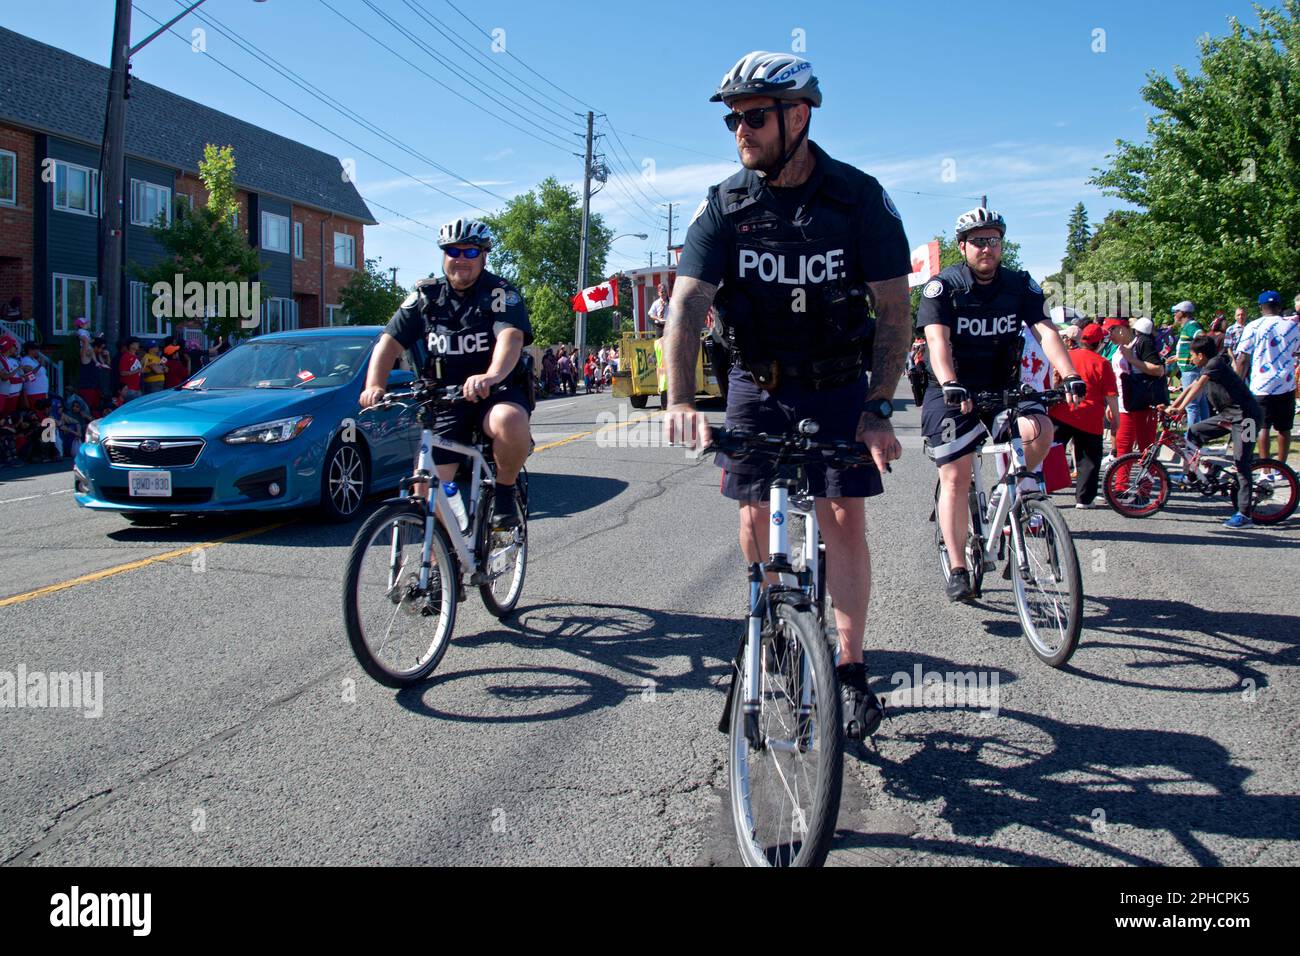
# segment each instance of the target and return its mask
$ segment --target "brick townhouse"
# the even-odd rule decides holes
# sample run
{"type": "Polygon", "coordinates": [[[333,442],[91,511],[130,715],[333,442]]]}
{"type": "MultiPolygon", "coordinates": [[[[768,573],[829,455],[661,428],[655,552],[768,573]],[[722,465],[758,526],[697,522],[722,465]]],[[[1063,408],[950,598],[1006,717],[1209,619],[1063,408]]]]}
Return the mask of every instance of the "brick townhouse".
{"type": "MultiPolygon", "coordinates": [[[[123,336],[199,335],[152,317],[147,289],[131,277],[130,263],[148,267],[164,258],[151,224],[160,212],[170,217],[207,199],[197,171],[206,144],[233,147],[240,208],[237,225],[262,259],[262,331],[341,324],[340,291],[364,261],[364,226],[377,223],[337,158],[132,77],[126,129],[126,273],[123,283],[123,336]]],[[[108,79],[107,68],[0,27],[0,320],[13,296],[21,298],[23,322],[11,329],[23,337],[39,336],[52,354],[60,349],[78,317],[89,317],[95,330],[103,330],[97,296],[97,222],[100,200],[98,163],[108,79]]]]}

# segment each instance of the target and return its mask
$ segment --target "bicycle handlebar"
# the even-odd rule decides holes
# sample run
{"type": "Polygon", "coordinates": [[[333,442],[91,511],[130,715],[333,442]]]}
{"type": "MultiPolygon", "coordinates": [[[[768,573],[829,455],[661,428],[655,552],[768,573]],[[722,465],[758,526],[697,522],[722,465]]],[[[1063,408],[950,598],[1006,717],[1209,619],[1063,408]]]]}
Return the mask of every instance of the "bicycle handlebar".
{"type": "MultiPolygon", "coordinates": [[[[430,403],[445,406],[449,406],[462,402],[469,401],[463,394],[461,385],[442,386],[425,380],[416,380],[410,387],[387,392],[379,402],[361,411],[381,410],[389,408],[396,404],[404,404],[408,398],[414,404],[430,403]]],[[[488,391],[489,396],[506,390],[508,386],[504,384],[499,384],[488,391]]]]}
{"type": "Polygon", "coordinates": [[[971,397],[976,409],[981,412],[998,411],[1013,408],[1023,403],[1035,402],[1048,406],[1067,400],[1064,388],[1056,388],[1043,391],[1038,391],[1024,385],[1017,389],[1012,389],[999,392],[980,392],[971,397]]]}
{"type": "Polygon", "coordinates": [[[870,450],[862,443],[841,441],[819,442],[809,436],[791,432],[783,434],[756,433],[716,426],[711,429],[712,441],[700,454],[719,452],[735,457],[754,455],[783,459],[787,463],[805,462],[830,464],[840,467],[851,467],[872,462],[870,450]]]}

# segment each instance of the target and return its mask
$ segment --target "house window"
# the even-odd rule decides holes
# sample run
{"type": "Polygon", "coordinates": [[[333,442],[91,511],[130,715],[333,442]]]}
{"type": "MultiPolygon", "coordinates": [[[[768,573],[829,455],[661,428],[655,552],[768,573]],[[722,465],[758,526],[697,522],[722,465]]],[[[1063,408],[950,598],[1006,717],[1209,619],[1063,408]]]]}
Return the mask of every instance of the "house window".
{"type": "Polygon", "coordinates": [[[300,259],[304,259],[303,242],[303,224],[300,222],[293,222],[294,257],[300,259]]]}
{"type": "Polygon", "coordinates": [[[334,263],[336,267],[355,268],[355,238],[345,233],[334,232],[334,263]]]}
{"type": "Polygon", "coordinates": [[[91,216],[99,216],[100,178],[97,170],[61,161],[55,160],[54,209],[91,216]]]}
{"type": "Polygon", "coordinates": [[[192,213],[194,200],[192,195],[184,193],[176,193],[174,199],[173,207],[179,215],[184,215],[192,213]]]}
{"type": "Polygon", "coordinates": [[[327,317],[326,325],[331,327],[336,326],[344,326],[348,324],[348,315],[341,305],[326,305],[327,317]]]}
{"type": "Polygon", "coordinates": [[[231,225],[234,230],[238,230],[239,228],[240,209],[237,205],[232,213],[231,220],[231,225]]]}
{"type": "Polygon", "coordinates": [[[289,218],[272,213],[263,211],[261,215],[261,248],[266,251],[271,251],[285,253],[289,253],[289,218]]]}
{"type": "Polygon", "coordinates": [[[165,337],[171,333],[171,324],[169,319],[155,317],[151,308],[152,300],[147,284],[142,282],[130,282],[130,329],[132,335],[153,338],[165,337]]]}
{"type": "Polygon", "coordinates": [[[77,318],[88,318],[92,329],[98,330],[100,325],[99,318],[96,310],[97,280],[92,277],[55,274],[53,278],[53,304],[52,327],[54,335],[70,335],[75,329],[74,323],[77,318]]]}
{"type": "Polygon", "coordinates": [[[264,303],[261,330],[263,334],[298,329],[298,305],[293,299],[274,297],[269,299],[264,303]]]}
{"type": "Polygon", "coordinates": [[[0,150],[0,204],[16,205],[17,158],[15,153],[5,150],[0,150]]]}
{"type": "Polygon", "coordinates": [[[168,226],[171,222],[171,188],[148,182],[132,179],[131,184],[131,221],[132,225],[153,226],[160,215],[164,218],[163,226],[168,226]]]}

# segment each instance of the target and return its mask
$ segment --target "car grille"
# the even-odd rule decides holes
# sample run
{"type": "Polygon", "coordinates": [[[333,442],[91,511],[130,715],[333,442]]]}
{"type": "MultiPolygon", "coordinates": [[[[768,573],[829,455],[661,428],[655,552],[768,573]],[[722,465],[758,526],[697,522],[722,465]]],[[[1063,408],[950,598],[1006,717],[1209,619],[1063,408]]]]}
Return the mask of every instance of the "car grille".
{"type": "Polygon", "coordinates": [[[131,496],[127,486],[101,486],[101,494],[104,499],[111,502],[154,506],[161,504],[189,505],[206,503],[211,499],[213,491],[212,487],[184,488],[173,488],[173,496],[131,496]]]}
{"type": "Polygon", "coordinates": [[[194,464],[205,444],[202,438],[138,439],[112,438],[103,442],[112,464],[143,467],[186,467],[194,464]]]}

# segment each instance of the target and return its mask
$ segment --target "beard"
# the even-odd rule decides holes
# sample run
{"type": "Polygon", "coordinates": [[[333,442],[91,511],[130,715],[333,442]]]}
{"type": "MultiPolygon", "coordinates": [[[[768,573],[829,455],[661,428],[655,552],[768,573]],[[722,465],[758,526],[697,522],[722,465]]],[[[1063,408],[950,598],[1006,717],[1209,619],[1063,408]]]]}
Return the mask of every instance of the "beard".
{"type": "Polygon", "coordinates": [[[781,145],[778,141],[766,145],[754,144],[749,147],[752,152],[748,155],[737,146],[738,157],[745,168],[766,173],[778,164],[783,154],[781,145]]]}

